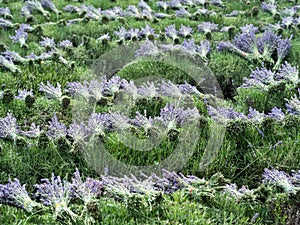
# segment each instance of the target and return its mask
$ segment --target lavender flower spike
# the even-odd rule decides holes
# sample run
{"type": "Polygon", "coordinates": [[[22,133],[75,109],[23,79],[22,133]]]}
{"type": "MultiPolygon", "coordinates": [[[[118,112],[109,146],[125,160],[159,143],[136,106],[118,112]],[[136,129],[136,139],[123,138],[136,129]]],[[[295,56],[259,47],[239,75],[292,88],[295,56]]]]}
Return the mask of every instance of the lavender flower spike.
{"type": "Polygon", "coordinates": [[[285,115],[282,111],[282,110],[276,107],[274,107],[268,115],[272,118],[274,118],[274,119],[282,121],[285,117],[285,115]]]}
{"type": "Polygon", "coordinates": [[[44,85],[43,81],[39,86],[39,91],[44,92],[45,92],[48,98],[54,98],[58,99],[63,96],[62,95],[61,85],[57,82],[57,87],[55,88],[52,84],[51,85],[49,81],[47,81],[47,85],[44,85]]]}
{"type": "Polygon", "coordinates": [[[27,47],[26,42],[26,41],[28,37],[28,33],[26,32],[22,29],[19,29],[15,31],[15,35],[14,36],[10,36],[10,38],[13,42],[17,42],[21,44],[19,45],[22,47],[27,47]]]}
{"type": "Polygon", "coordinates": [[[51,48],[55,47],[56,44],[55,43],[53,38],[46,37],[42,37],[43,40],[38,43],[43,47],[47,48],[51,48]]]}
{"type": "Polygon", "coordinates": [[[278,43],[277,50],[277,61],[274,67],[274,70],[277,70],[279,68],[282,61],[287,55],[289,53],[291,46],[291,42],[293,35],[291,35],[290,38],[281,39],[278,43]]]}
{"type": "Polygon", "coordinates": [[[65,125],[63,123],[59,122],[57,117],[55,113],[53,117],[49,123],[47,135],[53,139],[57,139],[63,137],[63,138],[66,137],[67,133],[67,129],[65,125]]]}

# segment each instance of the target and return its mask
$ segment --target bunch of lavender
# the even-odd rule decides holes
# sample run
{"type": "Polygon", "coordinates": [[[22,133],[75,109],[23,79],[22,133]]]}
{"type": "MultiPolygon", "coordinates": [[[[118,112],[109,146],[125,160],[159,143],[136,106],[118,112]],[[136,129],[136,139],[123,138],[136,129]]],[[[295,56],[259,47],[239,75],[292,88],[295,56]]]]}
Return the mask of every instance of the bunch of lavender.
{"type": "Polygon", "coordinates": [[[44,9],[47,9],[57,14],[57,15],[61,14],[61,11],[58,10],[55,5],[51,0],[41,0],[41,4],[44,9]]]}
{"type": "Polygon", "coordinates": [[[16,122],[16,119],[12,114],[8,113],[7,116],[1,119],[0,120],[0,137],[2,138],[6,138],[14,140],[16,140],[16,139],[20,133],[20,130],[16,122]]]}
{"type": "Polygon", "coordinates": [[[150,40],[146,40],[143,44],[141,44],[139,49],[136,50],[136,52],[135,56],[138,57],[156,56],[160,55],[162,52],[155,43],[151,42],[150,40]]]}
{"type": "Polygon", "coordinates": [[[32,90],[29,90],[29,91],[25,89],[23,90],[18,90],[18,95],[15,96],[15,99],[20,100],[25,100],[25,98],[29,95],[33,96],[33,94],[32,90]]]}
{"type": "Polygon", "coordinates": [[[251,198],[256,197],[252,194],[254,194],[254,192],[253,190],[249,190],[246,186],[243,186],[239,189],[238,189],[236,184],[235,183],[233,184],[226,184],[225,186],[224,193],[228,195],[228,196],[237,200],[237,201],[241,201],[239,200],[247,198],[251,198]]]}
{"type": "Polygon", "coordinates": [[[0,18],[0,27],[3,28],[13,28],[19,24],[14,24],[10,21],[2,18],[0,18]]]}
{"type": "Polygon", "coordinates": [[[56,48],[56,43],[55,43],[53,38],[46,37],[42,37],[42,41],[39,42],[39,44],[43,47],[50,49],[54,48],[55,46],[56,48]]]}
{"type": "Polygon", "coordinates": [[[33,18],[32,12],[28,6],[26,5],[24,5],[21,9],[20,14],[25,17],[26,21],[27,22],[32,21],[34,17],[33,18]]]}
{"type": "Polygon", "coordinates": [[[2,16],[6,19],[12,19],[13,17],[9,8],[7,7],[1,7],[0,10],[0,16],[2,16]]]}
{"type": "Polygon", "coordinates": [[[30,59],[22,58],[24,57],[20,56],[20,54],[16,52],[8,50],[7,50],[1,54],[5,56],[4,57],[10,61],[21,63],[26,63],[30,62],[30,59]]]}
{"type": "Polygon", "coordinates": [[[280,109],[276,107],[275,107],[270,110],[272,111],[268,113],[268,116],[276,120],[282,121],[283,119],[284,121],[285,115],[282,110],[283,109],[280,109]]]}
{"type": "Polygon", "coordinates": [[[267,116],[263,113],[261,113],[255,109],[254,109],[250,107],[249,110],[247,117],[247,119],[254,122],[255,123],[261,123],[264,119],[267,116]]]}
{"type": "Polygon", "coordinates": [[[291,177],[287,174],[285,172],[274,169],[272,169],[270,170],[265,168],[264,170],[264,174],[262,175],[263,179],[263,183],[276,186],[281,188],[286,192],[292,192],[294,191],[294,187],[291,181],[291,177]]]}
{"type": "Polygon", "coordinates": [[[61,86],[57,81],[57,87],[55,87],[48,81],[47,80],[47,85],[44,85],[43,81],[39,86],[39,91],[44,92],[45,92],[47,97],[49,98],[60,99],[62,97],[62,93],[61,86]]]}
{"type": "Polygon", "coordinates": [[[206,38],[210,40],[211,38],[211,33],[214,32],[218,31],[219,29],[218,24],[216,24],[209,22],[203,22],[197,26],[199,32],[203,32],[206,36],[206,38]]]}
{"type": "Polygon", "coordinates": [[[281,66],[278,71],[275,75],[276,80],[281,81],[279,80],[284,80],[290,82],[294,84],[297,84],[299,81],[299,72],[297,68],[298,67],[294,67],[291,65],[286,61],[281,65],[281,66]]]}
{"type": "MultiPolygon", "coordinates": [[[[293,98],[292,96],[292,99],[288,100],[288,104],[287,102],[286,105],[288,113],[296,115],[300,115],[300,101],[299,99],[295,94],[293,98]]],[[[300,96],[300,89],[298,89],[298,92],[300,96]]]]}
{"type": "Polygon", "coordinates": [[[148,40],[152,40],[159,35],[155,34],[155,30],[152,28],[147,24],[146,24],[145,28],[141,28],[141,30],[139,32],[139,37],[146,38],[147,40],[150,39],[148,40]]]}
{"type": "Polygon", "coordinates": [[[32,123],[29,129],[30,130],[24,131],[22,129],[21,134],[23,135],[30,138],[35,138],[40,136],[42,132],[40,128],[40,126],[36,126],[36,124],[34,123],[32,123]]]}
{"type": "Polygon", "coordinates": [[[43,6],[42,6],[41,2],[39,2],[35,0],[28,0],[30,1],[26,1],[24,7],[25,7],[32,13],[34,11],[36,11],[42,13],[44,17],[49,18],[49,14],[50,15],[48,11],[44,10],[43,6]]]}
{"type": "Polygon", "coordinates": [[[275,76],[275,73],[265,68],[257,68],[253,71],[252,71],[249,78],[244,78],[244,82],[241,86],[240,88],[244,88],[255,87],[260,88],[258,89],[268,90],[269,86],[269,85],[276,84],[276,81],[274,80],[275,76]]]}
{"type": "Polygon", "coordinates": [[[112,118],[110,114],[104,113],[98,114],[100,113],[92,113],[90,117],[87,125],[88,127],[88,132],[92,135],[99,135],[104,137],[106,132],[112,130],[112,118]]]}
{"type": "Polygon", "coordinates": [[[191,37],[192,32],[192,28],[188,26],[181,25],[181,26],[178,33],[179,33],[179,35],[185,38],[187,38],[191,37]]]}
{"type": "Polygon", "coordinates": [[[125,28],[124,27],[120,27],[119,30],[120,31],[114,31],[114,34],[118,37],[118,41],[116,42],[120,43],[124,43],[127,37],[127,32],[125,28]]]}
{"type": "Polygon", "coordinates": [[[0,202],[11,204],[22,208],[29,212],[32,212],[34,207],[41,207],[41,204],[38,203],[32,200],[27,192],[25,186],[27,185],[21,185],[19,180],[15,178],[14,181],[10,180],[8,181],[10,182],[5,185],[1,185],[0,183],[0,202]]]}
{"type": "Polygon", "coordinates": [[[181,18],[187,18],[191,17],[191,13],[190,13],[186,10],[187,9],[181,8],[180,9],[175,11],[175,16],[181,18]]]}
{"type": "Polygon", "coordinates": [[[14,64],[12,60],[9,60],[4,57],[0,55],[0,66],[2,66],[7,69],[14,73],[19,72],[20,72],[20,69],[14,64]]]}
{"type": "Polygon", "coordinates": [[[157,4],[156,5],[161,8],[165,11],[169,8],[169,4],[167,2],[163,1],[159,1],[155,3],[157,4]]]}
{"type": "Polygon", "coordinates": [[[172,1],[168,2],[169,7],[172,9],[178,9],[183,8],[183,6],[180,1],[181,0],[170,0],[172,1]]]}
{"type": "Polygon", "coordinates": [[[97,42],[101,42],[103,44],[107,44],[111,39],[110,35],[108,34],[110,33],[107,33],[100,36],[100,37],[96,39],[97,42]]]}
{"type": "Polygon", "coordinates": [[[165,28],[165,30],[167,37],[171,38],[173,41],[173,42],[178,44],[179,42],[178,32],[175,27],[175,25],[169,25],[169,26],[165,28]]]}
{"type": "Polygon", "coordinates": [[[26,41],[28,38],[28,33],[26,32],[25,31],[23,27],[20,27],[19,29],[15,31],[15,35],[14,36],[10,36],[10,39],[14,42],[15,42],[19,43],[21,47],[27,47],[26,42],[26,41]]]}
{"type": "Polygon", "coordinates": [[[267,12],[274,16],[279,14],[279,12],[277,10],[277,6],[275,2],[271,2],[269,3],[265,1],[263,1],[261,6],[263,11],[267,12]]]}
{"type": "Polygon", "coordinates": [[[288,54],[290,50],[291,46],[291,40],[293,36],[292,34],[289,38],[282,39],[280,38],[276,47],[277,49],[277,61],[275,65],[274,64],[274,69],[277,70],[280,66],[282,61],[288,54]]]}
{"type": "Polygon", "coordinates": [[[182,44],[182,46],[187,52],[191,54],[195,54],[199,56],[204,60],[207,60],[207,57],[211,50],[210,46],[210,42],[206,40],[204,41],[200,41],[200,44],[198,45],[196,45],[194,39],[189,39],[191,40],[184,40],[182,44]]]}
{"type": "Polygon", "coordinates": [[[47,135],[51,138],[53,139],[64,138],[65,138],[67,134],[67,130],[66,125],[62,124],[64,123],[59,122],[57,117],[55,113],[53,117],[49,122],[47,135]]]}
{"type": "Polygon", "coordinates": [[[99,9],[92,6],[89,6],[87,9],[87,11],[85,15],[86,18],[98,21],[102,16],[102,11],[100,7],[99,9]]]}
{"type": "Polygon", "coordinates": [[[209,105],[207,105],[207,109],[209,114],[215,121],[222,122],[230,120],[237,120],[239,119],[244,120],[248,118],[242,113],[237,112],[231,107],[227,108],[218,106],[219,107],[215,108],[209,105]]]}
{"type": "Polygon", "coordinates": [[[62,215],[65,211],[75,222],[75,220],[77,216],[74,212],[72,212],[68,206],[70,202],[71,198],[71,192],[70,194],[71,187],[70,183],[64,180],[62,181],[59,175],[56,177],[52,172],[51,180],[47,179],[43,179],[40,181],[44,182],[40,184],[36,184],[33,186],[37,189],[35,194],[37,198],[41,201],[43,205],[52,207],[55,213],[55,218],[59,215],[62,215]]]}

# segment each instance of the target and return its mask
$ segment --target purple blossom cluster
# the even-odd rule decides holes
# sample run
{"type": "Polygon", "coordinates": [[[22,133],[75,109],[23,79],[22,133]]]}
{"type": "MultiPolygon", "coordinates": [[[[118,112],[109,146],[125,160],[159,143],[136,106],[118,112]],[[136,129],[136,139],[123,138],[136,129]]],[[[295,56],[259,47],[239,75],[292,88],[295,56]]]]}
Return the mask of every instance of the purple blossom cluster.
{"type": "Polygon", "coordinates": [[[257,88],[261,90],[267,90],[273,85],[275,85],[283,81],[289,82],[293,84],[297,84],[299,81],[299,72],[297,68],[292,66],[287,62],[283,63],[277,72],[272,71],[265,68],[257,68],[251,73],[249,78],[244,78],[244,82],[241,86],[240,88],[253,88],[253,87],[257,88]]]}
{"type": "MultiPolygon", "coordinates": [[[[299,98],[295,95],[286,103],[286,105],[288,113],[296,115],[300,115],[300,102],[299,98]]],[[[298,89],[298,92],[300,96],[300,89],[298,89]]]]}
{"type": "Polygon", "coordinates": [[[237,34],[234,38],[232,43],[228,41],[226,42],[219,42],[217,49],[218,51],[227,50],[235,53],[250,61],[255,60],[259,62],[266,62],[274,64],[274,69],[278,69],[282,61],[287,55],[291,47],[291,41],[292,37],[283,39],[281,36],[278,36],[270,30],[266,31],[258,37],[256,36],[257,28],[252,25],[247,25],[241,28],[241,33],[237,34]],[[273,58],[274,53],[278,56],[273,58]]]}

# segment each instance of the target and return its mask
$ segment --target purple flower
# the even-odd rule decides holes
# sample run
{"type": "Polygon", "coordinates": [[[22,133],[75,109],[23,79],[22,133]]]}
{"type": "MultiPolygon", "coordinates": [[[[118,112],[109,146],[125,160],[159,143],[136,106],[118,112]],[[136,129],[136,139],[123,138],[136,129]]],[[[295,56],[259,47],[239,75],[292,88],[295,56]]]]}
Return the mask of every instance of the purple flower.
{"type": "Polygon", "coordinates": [[[175,11],[175,16],[177,17],[184,18],[192,16],[191,15],[186,9],[182,8],[180,8],[180,9],[175,11]]]}
{"type": "Polygon", "coordinates": [[[64,124],[59,122],[57,117],[55,113],[53,117],[49,122],[47,135],[53,139],[57,139],[63,137],[63,138],[66,137],[67,133],[67,129],[65,125],[64,124]]]}
{"type": "Polygon", "coordinates": [[[165,28],[166,35],[174,40],[177,39],[178,39],[178,33],[175,27],[175,25],[169,25],[169,26],[165,28]]]}
{"type": "Polygon", "coordinates": [[[3,18],[12,19],[13,18],[10,10],[8,7],[1,7],[0,10],[0,15],[3,16],[5,17],[3,18]]]}
{"type": "Polygon", "coordinates": [[[24,16],[25,16],[27,21],[31,18],[32,18],[32,11],[30,10],[28,6],[24,5],[21,9],[20,14],[24,16]]]}
{"type": "Polygon", "coordinates": [[[24,58],[19,55],[19,53],[12,51],[6,50],[8,51],[6,51],[2,53],[5,57],[6,59],[10,61],[23,63],[27,63],[29,60],[24,58]]]}
{"type": "Polygon", "coordinates": [[[105,132],[112,129],[111,121],[111,117],[109,114],[103,113],[102,114],[96,113],[92,113],[90,117],[88,123],[88,125],[89,133],[93,135],[98,134],[102,136],[105,136],[105,132]]]}
{"type": "Polygon", "coordinates": [[[277,69],[280,65],[282,60],[286,57],[290,50],[291,46],[291,42],[293,35],[291,35],[290,38],[280,39],[278,43],[277,50],[277,61],[274,67],[274,69],[277,69]]]}
{"type": "Polygon", "coordinates": [[[277,13],[277,5],[276,5],[274,1],[274,3],[270,3],[262,2],[262,9],[263,11],[271,13],[273,16],[277,13]]]}
{"type": "Polygon", "coordinates": [[[178,33],[179,33],[180,36],[185,37],[190,37],[192,33],[192,28],[188,26],[181,25],[181,26],[178,33]]]}
{"type": "Polygon", "coordinates": [[[31,12],[36,11],[37,11],[43,14],[43,16],[48,17],[49,17],[49,12],[45,11],[42,6],[41,2],[40,2],[33,0],[28,0],[30,1],[26,1],[24,6],[28,8],[31,12]]]}
{"type": "Polygon", "coordinates": [[[264,170],[263,179],[263,183],[264,183],[277,186],[283,188],[285,192],[289,192],[294,190],[294,187],[291,182],[290,177],[289,175],[282,171],[277,170],[273,169],[270,170],[265,168],[264,170]]]}
{"type": "Polygon", "coordinates": [[[2,138],[6,138],[15,140],[20,133],[20,129],[18,127],[16,123],[16,119],[12,114],[8,113],[7,116],[1,119],[0,120],[0,137],[2,138]]]}
{"type": "Polygon", "coordinates": [[[241,87],[241,88],[258,87],[265,89],[267,89],[269,84],[274,84],[276,83],[275,79],[274,81],[275,73],[265,68],[257,68],[251,73],[249,78],[244,78],[244,82],[241,87]]]}
{"type": "Polygon", "coordinates": [[[261,113],[255,109],[254,109],[250,107],[249,110],[249,112],[247,116],[248,119],[253,121],[255,123],[261,123],[265,117],[266,115],[263,113],[261,113]]]}
{"type": "Polygon", "coordinates": [[[84,202],[85,206],[91,202],[95,200],[96,197],[100,196],[103,191],[104,187],[103,182],[99,181],[100,180],[95,180],[91,178],[87,178],[85,182],[84,183],[79,172],[77,168],[76,167],[76,171],[74,173],[74,178],[73,176],[72,181],[70,184],[70,192],[73,198],[78,198],[82,200],[84,202]]]}
{"type": "Polygon", "coordinates": [[[156,56],[161,53],[161,52],[157,46],[152,42],[148,40],[146,40],[140,47],[136,52],[135,56],[138,57],[152,56],[156,56]]]}
{"type": "Polygon", "coordinates": [[[281,26],[285,28],[290,28],[290,26],[292,26],[294,22],[294,18],[290,16],[286,17],[285,17],[282,19],[281,26]]]}
{"type": "Polygon", "coordinates": [[[138,4],[138,7],[142,9],[142,10],[146,10],[147,11],[152,12],[152,9],[151,8],[145,1],[141,0],[140,1],[138,4]]]}
{"type": "Polygon", "coordinates": [[[57,87],[55,87],[51,84],[49,83],[51,82],[47,81],[47,85],[44,85],[43,81],[39,86],[39,91],[44,92],[45,92],[48,98],[55,98],[60,99],[58,98],[62,97],[62,94],[61,86],[57,81],[57,87]]]}
{"type": "Polygon", "coordinates": [[[199,95],[201,94],[197,89],[196,87],[191,85],[186,82],[183,84],[181,84],[177,85],[178,89],[180,90],[182,94],[188,94],[186,95],[194,94],[199,95]]]}
{"type": "Polygon", "coordinates": [[[179,88],[175,84],[170,81],[167,82],[163,81],[159,84],[158,92],[160,95],[165,96],[172,97],[176,99],[180,99],[182,96],[182,94],[179,88]]]}
{"type": "MultiPolygon", "coordinates": [[[[288,103],[286,103],[286,105],[288,113],[296,115],[299,115],[300,113],[300,101],[299,99],[295,94],[293,98],[288,101],[288,103]]],[[[299,95],[300,93],[300,89],[298,89],[299,95]]]]}
{"type": "Polygon", "coordinates": [[[241,13],[239,11],[235,10],[230,13],[225,15],[227,17],[235,17],[239,15],[241,13]]]}
{"type": "Polygon", "coordinates": [[[41,0],[41,4],[44,9],[48,9],[52,11],[57,14],[60,14],[61,13],[56,7],[54,3],[50,0],[41,0]]]}
{"type": "Polygon", "coordinates": [[[78,143],[85,140],[89,135],[89,129],[82,123],[78,124],[74,122],[74,123],[71,124],[67,130],[67,134],[73,139],[74,143],[78,143]]]}
{"type": "Polygon", "coordinates": [[[19,95],[15,96],[15,99],[21,100],[25,100],[25,98],[29,95],[33,96],[33,93],[31,89],[30,91],[23,89],[25,90],[18,90],[18,94],[19,95]]]}
{"type": "Polygon", "coordinates": [[[234,199],[239,200],[245,197],[253,195],[254,191],[253,190],[249,190],[247,187],[243,186],[239,189],[238,189],[236,184],[235,183],[233,184],[226,184],[225,187],[224,192],[234,199]]]}
{"type": "Polygon", "coordinates": [[[219,24],[215,24],[210,22],[204,22],[200,24],[197,27],[199,32],[204,32],[205,34],[210,33],[216,31],[218,31],[219,30],[218,25],[219,24]]]}
{"type": "Polygon", "coordinates": [[[56,46],[56,45],[54,41],[54,38],[44,37],[42,37],[43,40],[38,43],[43,47],[50,48],[52,48],[56,46]]]}
{"type": "Polygon", "coordinates": [[[147,117],[143,115],[138,112],[137,111],[135,118],[131,119],[130,123],[135,126],[141,128],[142,128],[147,131],[149,129],[152,127],[153,127],[153,120],[150,116],[150,118],[147,118],[147,117]]]}
{"type": "Polygon", "coordinates": [[[14,25],[11,21],[0,18],[0,27],[3,28],[12,28],[14,25]]]}
{"type": "Polygon", "coordinates": [[[150,99],[157,96],[158,94],[158,89],[154,84],[153,82],[147,82],[143,84],[139,87],[138,88],[137,93],[142,96],[145,97],[150,98],[150,99]]]}
{"type": "Polygon", "coordinates": [[[266,31],[262,36],[257,39],[257,46],[260,53],[264,59],[269,61],[273,63],[273,59],[271,57],[273,53],[276,49],[280,40],[280,37],[279,37],[271,31],[266,31]]]}
{"type": "Polygon", "coordinates": [[[20,207],[25,209],[26,211],[31,212],[32,212],[33,208],[36,207],[40,207],[40,204],[37,203],[30,198],[28,192],[27,193],[25,186],[27,185],[21,185],[19,180],[16,177],[13,182],[11,179],[6,185],[0,185],[0,202],[2,201],[5,203],[9,203],[20,207]]]}
{"type": "Polygon", "coordinates": [[[78,13],[80,10],[80,8],[72,5],[68,5],[63,8],[64,11],[74,13],[74,12],[78,13]]]}
{"type": "Polygon", "coordinates": [[[118,36],[119,40],[120,41],[124,42],[127,36],[127,32],[125,28],[124,27],[120,27],[122,28],[119,28],[119,31],[115,31],[114,34],[118,36]]]}
{"type": "Polygon", "coordinates": [[[279,70],[276,74],[276,79],[279,80],[285,80],[290,81],[294,83],[297,83],[299,80],[299,75],[298,77],[299,72],[297,68],[292,66],[286,61],[285,60],[285,64],[284,62],[279,69],[279,70]]]}
{"type": "Polygon", "coordinates": [[[12,62],[14,61],[9,60],[4,57],[0,55],[0,66],[2,66],[8,69],[13,72],[13,73],[18,72],[20,71],[18,67],[12,62]]]}
{"type": "Polygon", "coordinates": [[[285,117],[285,115],[282,111],[282,110],[276,107],[274,107],[268,115],[269,116],[272,118],[277,119],[275,120],[280,120],[280,121],[284,119],[285,117]]]}
{"type": "Polygon", "coordinates": [[[203,41],[200,41],[200,45],[196,47],[196,53],[197,51],[202,58],[206,59],[208,54],[209,54],[211,50],[210,46],[210,42],[207,40],[203,41]]]}
{"type": "Polygon", "coordinates": [[[34,138],[39,136],[41,133],[40,126],[36,126],[35,123],[32,123],[28,131],[21,131],[22,133],[22,135],[24,135],[30,138],[34,138]]]}
{"type": "Polygon", "coordinates": [[[240,28],[242,32],[242,33],[246,33],[250,34],[254,33],[254,34],[258,33],[259,30],[257,26],[256,28],[253,24],[248,24],[240,28]]]}
{"type": "Polygon", "coordinates": [[[167,2],[162,1],[158,1],[157,3],[156,1],[156,5],[160,7],[166,11],[168,9],[169,5],[167,2]]]}
{"type": "Polygon", "coordinates": [[[15,35],[14,36],[10,36],[10,38],[13,42],[17,42],[20,43],[21,47],[26,46],[26,41],[28,37],[28,33],[26,32],[22,29],[19,29],[15,31],[15,35]]]}
{"type": "Polygon", "coordinates": [[[67,48],[65,49],[72,48],[73,47],[73,43],[71,41],[67,40],[62,40],[64,41],[59,42],[59,46],[62,48],[67,48]]]}
{"type": "Polygon", "coordinates": [[[137,40],[138,38],[139,33],[139,29],[133,28],[131,28],[127,33],[126,35],[126,39],[137,40]]]}
{"type": "Polygon", "coordinates": [[[146,39],[152,39],[157,36],[159,36],[155,34],[155,29],[152,28],[147,24],[145,28],[141,28],[140,33],[139,31],[139,36],[142,37],[146,37],[146,39]]]}
{"type": "Polygon", "coordinates": [[[68,213],[73,219],[78,216],[75,214],[69,209],[68,204],[69,204],[71,199],[70,192],[70,183],[64,180],[62,181],[59,175],[56,177],[52,172],[51,180],[47,179],[44,179],[40,180],[44,183],[38,184],[33,185],[36,189],[36,195],[45,206],[50,206],[53,208],[55,212],[55,216],[57,216],[64,212],[68,213]]]}
{"type": "Polygon", "coordinates": [[[172,1],[168,2],[169,7],[173,9],[177,9],[182,8],[182,4],[181,4],[180,0],[170,0],[172,1]]]}
{"type": "Polygon", "coordinates": [[[242,120],[246,119],[246,117],[243,113],[239,113],[235,111],[234,110],[232,107],[228,108],[220,107],[219,106],[216,108],[213,107],[208,105],[207,107],[209,115],[215,120],[221,122],[228,120],[235,119],[242,119],[242,120]]]}

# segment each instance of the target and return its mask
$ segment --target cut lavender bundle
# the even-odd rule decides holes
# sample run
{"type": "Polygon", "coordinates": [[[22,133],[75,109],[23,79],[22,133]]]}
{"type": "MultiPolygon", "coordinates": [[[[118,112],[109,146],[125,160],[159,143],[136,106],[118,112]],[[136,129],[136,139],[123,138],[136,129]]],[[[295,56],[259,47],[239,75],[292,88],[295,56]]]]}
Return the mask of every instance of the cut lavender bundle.
{"type": "Polygon", "coordinates": [[[11,21],[1,18],[0,19],[0,27],[3,28],[13,28],[17,25],[15,23],[14,25],[11,21]]]}
{"type": "Polygon", "coordinates": [[[292,66],[286,61],[281,65],[281,66],[275,76],[277,80],[284,80],[289,81],[295,84],[297,84],[299,81],[299,72],[297,68],[292,66]]]}
{"type": "Polygon", "coordinates": [[[166,36],[172,39],[174,43],[178,43],[177,44],[179,43],[179,39],[177,29],[176,31],[175,25],[169,25],[169,26],[165,28],[166,36]]]}
{"type": "Polygon", "coordinates": [[[79,217],[73,212],[72,212],[68,206],[70,202],[71,198],[70,194],[70,183],[64,180],[61,180],[60,176],[55,176],[52,172],[51,180],[47,179],[43,179],[40,181],[44,182],[40,184],[36,184],[33,186],[37,189],[35,194],[37,198],[39,198],[43,205],[52,207],[55,213],[55,218],[59,215],[61,215],[65,212],[70,215],[73,220],[75,221],[76,217],[79,217]]]}
{"type": "Polygon", "coordinates": [[[62,124],[64,123],[59,122],[57,117],[55,113],[53,117],[48,123],[49,123],[48,128],[47,134],[50,138],[54,139],[65,138],[67,134],[67,130],[66,125],[62,124]]]}
{"type": "Polygon", "coordinates": [[[6,19],[12,19],[13,17],[9,8],[7,7],[1,7],[0,10],[0,16],[2,16],[6,19]]]}
{"type": "Polygon", "coordinates": [[[32,212],[34,208],[39,207],[43,206],[42,205],[32,200],[27,192],[25,186],[27,185],[21,185],[20,181],[16,178],[12,181],[11,179],[6,185],[0,185],[0,202],[12,204],[22,208],[29,212],[32,212]]]}
{"type": "Polygon", "coordinates": [[[55,5],[51,0],[41,0],[41,4],[44,9],[48,9],[48,10],[52,11],[58,15],[59,14],[61,14],[61,11],[58,10],[55,5]]]}
{"type": "Polygon", "coordinates": [[[212,119],[219,122],[226,122],[229,120],[237,120],[239,119],[244,120],[248,118],[242,113],[237,112],[231,107],[227,108],[221,107],[214,108],[214,107],[208,105],[207,108],[208,112],[212,119]]]}
{"type": "Polygon", "coordinates": [[[42,39],[43,40],[38,43],[43,47],[48,48],[50,49],[55,47],[56,45],[55,40],[54,42],[54,38],[45,37],[41,37],[42,39]]]}
{"type": "Polygon", "coordinates": [[[191,35],[193,31],[191,27],[182,25],[181,26],[178,33],[179,35],[185,38],[187,38],[191,37],[191,35]]]}
{"type": "Polygon", "coordinates": [[[20,28],[19,29],[15,31],[15,35],[14,36],[10,36],[10,39],[14,42],[15,42],[19,43],[21,47],[27,47],[26,42],[26,41],[28,38],[28,33],[23,30],[25,29],[20,28]]]}
{"type": "Polygon", "coordinates": [[[253,71],[252,71],[249,78],[244,78],[244,82],[241,86],[240,88],[245,88],[256,87],[264,90],[268,90],[270,84],[271,85],[276,84],[275,75],[275,73],[265,68],[257,68],[253,71]]]}
{"type": "Polygon", "coordinates": [[[146,40],[141,46],[140,44],[140,48],[136,50],[136,52],[135,56],[138,57],[156,56],[159,56],[157,55],[161,54],[161,50],[159,49],[157,45],[156,45],[152,42],[150,40],[146,40]]]}
{"type": "Polygon", "coordinates": [[[4,57],[0,55],[0,66],[4,66],[3,67],[8,69],[9,70],[14,73],[19,72],[21,72],[19,68],[12,62],[14,61],[8,60],[4,57]]]}
{"type": "Polygon", "coordinates": [[[112,130],[112,119],[110,114],[104,113],[98,114],[100,113],[92,113],[88,121],[88,132],[92,135],[99,135],[104,137],[105,136],[105,132],[108,131],[112,130]]]}
{"type": "Polygon", "coordinates": [[[225,185],[224,194],[225,192],[228,196],[233,198],[237,200],[238,201],[244,198],[248,198],[253,196],[254,192],[253,190],[249,190],[246,186],[242,186],[239,190],[236,184],[235,183],[233,184],[227,184],[225,185]]]}
{"type": "Polygon", "coordinates": [[[30,130],[25,131],[21,131],[22,135],[23,135],[30,138],[35,138],[40,136],[42,132],[40,128],[40,126],[36,126],[36,124],[34,123],[32,123],[29,129],[30,130]]]}
{"type": "Polygon", "coordinates": [[[167,2],[163,1],[162,1],[155,2],[157,3],[155,4],[161,8],[166,11],[168,9],[169,5],[167,2]]]}
{"type": "Polygon", "coordinates": [[[276,5],[274,1],[274,3],[272,2],[268,3],[264,1],[263,1],[261,6],[262,10],[269,13],[274,16],[278,14],[279,14],[277,10],[277,5],[276,5]]]}
{"type": "Polygon", "coordinates": [[[29,91],[25,89],[23,90],[18,90],[18,95],[15,96],[15,99],[20,100],[25,100],[25,98],[29,95],[33,96],[33,94],[32,90],[29,90],[29,91]]]}
{"type": "Polygon", "coordinates": [[[114,31],[114,33],[118,38],[118,43],[124,43],[127,37],[127,31],[124,27],[120,27],[119,30],[120,31],[114,31]]]}
{"type": "Polygon", "coordinates": [[[0,119],[0,136],[1,138],[5,138],[9,139],[16,140],[16,139],[20,133],[20,130],[16,122],[16,119],[12,114],[8,113],[6,117],[0,119]]]}
{"type": "Polygon", "coordinates": [[[180,1],[181,0],[172,0],[168,2],[169,7],[172,9],[179,9],[183,7],[183,6],[180,1]]]}
{"type": "Polygon", "coordinates": [[[32,12],[28,6],[26,5],[24,5],[21,9],[20,14],[26,18],[26,22],[28,22],[32,21],[34,17],[33,18],[32,12]]]}
{"type": "Polygon", "coordinates": [[[288,54],[290,50],[291,46],[291,42],[293,35],[291,35],[290,38],[281,39],[278,41],[277,50],[277,61],[275,65],[274,66],[274,70],[277,70],[280,66],[282,61],[288,54]]]}
{"type": "Polygon", "coordinates": [[[211,40],[212,36],[211,38],[211,33],[214,32],[218,31],[219,29],[218,24],[216,24],[209,22],[204,22],[200,24],[197,27],[199,32],[203,32],[205,34],[207,39],[210,40],[211,40]]]}
{"type": "Polygon", "coordinates": [[[49,14],[50,15],[48,11],[44,10],[43,6],[42,6],[41,2],[39,2],[35,0],[28,0],[30,1],[26,1],[24,6],[28,8],[30,11],[31,12],[36,11],[42,13],[44,17],[49,18],[49,14]]]}
{"type": "Polygon", "coordinates": [[[44,85],[43,81],[39,86],[39,91],[44,92],[45,92],[48,98],[54,98],[59,99],[63,96],[62,95],[61,85],[57,82],[57,87],[55,87],[48,81],[47,80],[47,85],[44,85]]]}
{"type": "Polygon", "coordinates": [[[264,174],[262,175],[263,179],[263,183],[276,186],[281,188],[286,192],[292,192],[294,191],[294,187],[291,181],[291,177],[287,174],[285,172],[274,169],[272,169],[270,170],[265,168],[264,170],[264,174]]]}
{"type": "Polygon", "coordinates": [[[22,63],[26,63],[30,62],[30,59],[23,58],[23,57],[19,55],[19,53],[12,51],[6,50],[6,51],[2,53],[7,60],[14,62],[22,63]]]}
{"type": "Polygon", "coordinates": [[[141,0],[140,1],[138,4],[138,7],[142,9],[143,10],[145,10],[151,13],[154,11],[151,9],[151,8],[145,1],[141,0]]]}
{"type": "Polygon", "coordinates": [[[268,116],[272,118],[280,121],[284,120],[285,116],[285,114],[281,111],[283,110],[276,107],[275,107],[273,108],[272,108],[271,112],[268,113],[268,116]]]}
{"type": "Polygon", "coordinates": [[[175,16],[181,18],[189,18],[191,16],[191,12],[190,14],[186,9],[182,8],[180,8],[180,9],[175,11],[175,16]]]}
{"type": "Polygon", "coordinates": [[[146,28],[141,28],[141,30],[139,32],[139,36],[147,39],[152,40],[159,35],[155,34],[155,29],[151,28],[147,23],[145,27],[146,28]]]}
{"type": "MultiPolygon", "coordinates": [[[[295,94],[286,104],[287,109],[288,113],[295,115],[300,115],[300,101],[299,99],[295,94]]],[[[298,89],[298,92],[300,96],[300,89],[298,89]]]]}
{"type": "Polygon", "coordinates": [[[263,121],[266,116],[264,113],[261,113],[255,109],[254,109],[250,107],[249,110],[247,117],[248,120],[249,118],[249,120],[254,122],[255,123],[259,123],[263,122],[263,121]]]}

